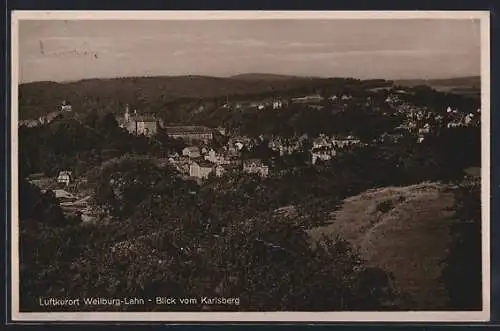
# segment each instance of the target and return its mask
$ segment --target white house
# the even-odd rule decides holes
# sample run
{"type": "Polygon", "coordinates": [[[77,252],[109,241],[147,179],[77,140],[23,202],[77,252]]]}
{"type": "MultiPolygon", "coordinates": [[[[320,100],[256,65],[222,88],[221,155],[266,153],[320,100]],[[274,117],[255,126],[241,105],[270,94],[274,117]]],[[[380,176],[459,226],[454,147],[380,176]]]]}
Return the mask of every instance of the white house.
{"type": "Polygon", "coordinates": [[[60,110],[63,112],[68,112],[72,111],[72,106],[66,103],[68,102],[64,101],[63,100],[60,110]]]}
{"type": "Polygon", "coordinates": [[[330,148],[326,147],[323,147],[319,148],[315,148],[311,150],[311,161],[313,165],[319,160],[323,161],[327,161],[332,159],[336,154],[336,153],[335,149],[330,148]]]}
{"type": "Polygon", "coordinates": [[[191,147],[185,147],[182,151],[182,155],[186,156],[190,158],[197,158],[201,156],[200,150],[198,147],[194,146],[189,146],[191,147]]]}
{"type": "Polygon", "coordinates": [[[210,162],[203,160],[199,160],[191,163],[189,167],[189,174],[191,177],[195,177],[201,179],[206,179],[212,172],[216,168],[214,164],[210,162]]]}
{"type": "Polygon", "coordinates": [[[273,107],[273,109],[279,109],[283,107],[283,104],[281,100],[275,100],[272,105],[273,107]]]}
{"type": "Polygon", "coordinates": [[[67,185],[65,186],[69,185],[72,180],[72,172],[70,171],[60,171],[58,175],[57,182],[60,183],[67,185]]]}

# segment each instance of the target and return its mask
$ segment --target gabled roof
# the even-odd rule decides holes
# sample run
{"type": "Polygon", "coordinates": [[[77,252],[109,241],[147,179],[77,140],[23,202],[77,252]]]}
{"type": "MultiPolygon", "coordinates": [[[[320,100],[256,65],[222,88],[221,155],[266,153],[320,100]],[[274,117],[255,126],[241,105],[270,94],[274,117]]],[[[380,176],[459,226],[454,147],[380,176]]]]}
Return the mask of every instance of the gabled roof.
{"type": "Polygon", "coordinates": [[[198,159],[193,162],[194,163],[195,163],[199,166],[203,168],[212,168],[216,166],[217,165],[204,159],[198,159]]]}
{"type": "Polygon", "coordinates": [[[72,172],[70,171],[60,171],[58,175],[58,177],[66,176],[66,175],[71,177],[72,176],[72,172]]]}

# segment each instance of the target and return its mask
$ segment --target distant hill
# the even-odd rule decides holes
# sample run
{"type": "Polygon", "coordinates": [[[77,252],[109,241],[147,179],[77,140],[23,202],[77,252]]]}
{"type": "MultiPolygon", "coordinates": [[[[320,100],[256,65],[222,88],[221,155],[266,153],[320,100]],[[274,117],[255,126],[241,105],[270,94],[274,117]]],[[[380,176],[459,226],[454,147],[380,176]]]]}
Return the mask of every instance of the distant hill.
{"type": "Polygon", "coordinates": [[[73,105],[74,110],[81,111],[93,108],[102,109],[104,106],[106,111],[115,111],[123,109],[125,103],[140,109],[149,108],[153,111],[161,111],[168,103],[181,98],[211,98],[243,94],[262,93],[299,87],[304,82],[293,80],[263,80],[255,79],[251,80],[195,76],[160,76],[158,77],[132,77],[108,79],[89,79],[66,83],[48,82],[38,82],[22,84],[19,87],[19,106],[21,119],[32,118],[55,110],[62,101],[66,100],[73,105]]]}
{"type": "Polygon", "coordinates": [[[174,107],[173,102],[185,99],[195,100],[266,94],[271,95],[287,91],[299,90],[303,93],[309,93],[318,87],[331,86],[343,86],[347,84],[358,84],[360,80],[337,78],[333,79],[315,78],[299,78],[291,76],[287,76],[260,74],[250,74],[227,78],[200,76],[166,76],[144,77],[131,77],[104,79],[87,79],[78,81],[62,83],[52,82],[36,82],[19,85],[19,119],[31,119],[48,113],[57,109],[63,100],[67,100],[77,112],[93,109],[109,112],[123,111],[125,104],[135,107],[139,111],[165,113],[170,108],[174,107]]]}
{"type": "Polygon", "coordinates": [[[411,87],[419,85],[428,85],[432,87],[468,87],[472,88],[473,87],[480,88],[481,82],[480,76],[469,76],[467,77],[462,77],[442,79],[435,79],[425,80],[419,79],[399,80],[395,80],[394,83],[398,85],[408,86],[411,87]]]}
{"type": "Polygon", "coordinates": [[[228,77],[234,79],[253,81],[258,80],[262,81],[275,80],[283,80],[300,79],[304,80],[311,79],[310,77],[303,77],[288,75],[273,74],[261,73],[249,73],[245,74],[241,74],[228,77]]]}
{"type": "Polygon", "coordinates": [[[399,80],[394,82],[396,85],[412,87],[420,85],[426,85],[440,92],[452,93],[475,98],[480,98],[481,86],[481,80],[479,76],[470,76],[468,77],[462,77],[443,79],[419,80],[399,80]]]}

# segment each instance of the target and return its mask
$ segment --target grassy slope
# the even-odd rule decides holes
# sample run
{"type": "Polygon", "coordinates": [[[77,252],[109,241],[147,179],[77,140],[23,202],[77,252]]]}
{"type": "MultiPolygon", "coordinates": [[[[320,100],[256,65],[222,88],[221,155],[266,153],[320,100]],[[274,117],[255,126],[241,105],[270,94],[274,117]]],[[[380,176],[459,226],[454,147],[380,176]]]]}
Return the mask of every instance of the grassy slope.
{"type": "Polygon", "coordinates": [[[310,235],[317,240],[323,235],[330,236],[340,234],[359,249],[364,258],[372,265],[381,267],[393,274],[398,287],[412,298],[412,309],[437,309],[445,307],[448,298],[445,289],[437,280],[442,270],[441,262],[445,257],[451,244],[450,225],[453,220],[453,212],[446,210],[454,204],[454,193],[447,192],[443,186],[431,182],[405,187],[391,187],[369,191],[357,196],[346,199],[342,208],[334,214],[335,221],[329,225],[310,230],[310,235]],[[382,212],[377,208],[381,203],[393,206],[382,212]]]}

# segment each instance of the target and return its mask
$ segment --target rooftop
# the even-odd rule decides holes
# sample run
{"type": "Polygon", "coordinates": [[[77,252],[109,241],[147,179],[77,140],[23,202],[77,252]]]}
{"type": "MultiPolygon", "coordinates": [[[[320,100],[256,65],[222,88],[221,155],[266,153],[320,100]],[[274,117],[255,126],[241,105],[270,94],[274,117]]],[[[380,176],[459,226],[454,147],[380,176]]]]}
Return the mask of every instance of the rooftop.
{"type": "Polygon", "coordinates": [[[138,115],[137,116],[133,116],[129,119],[136,121],[137,122],[157,122],[158,120],[157,118],[152,115],[138,115]]]}
{"type": "Polygon", "coordinates": [[[261,159],[246,159],[248,160],[244,160],[244,164],[246,165],[250,164],[254,164],[258,166],[266,166],[261,159]]]}
{"type": "Polygon", "coordinates": [[[212,168],[216,166],[215,164],[206,160],[202,159],[198,159],[193,162],[197,164],[201,167],[206,168],[212,168]]]}
{"type": "Polygon", "coordinates": [[[178,134],[197,133],[211,133],[212,131],[210,128],[202,126],[167,126],[163,128],[165,130],[167,134],[178,134]]]}

